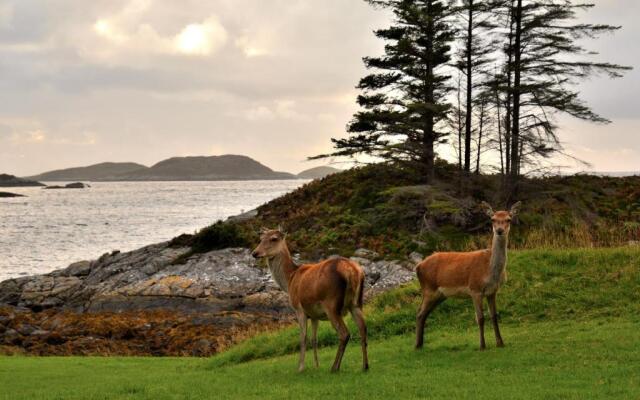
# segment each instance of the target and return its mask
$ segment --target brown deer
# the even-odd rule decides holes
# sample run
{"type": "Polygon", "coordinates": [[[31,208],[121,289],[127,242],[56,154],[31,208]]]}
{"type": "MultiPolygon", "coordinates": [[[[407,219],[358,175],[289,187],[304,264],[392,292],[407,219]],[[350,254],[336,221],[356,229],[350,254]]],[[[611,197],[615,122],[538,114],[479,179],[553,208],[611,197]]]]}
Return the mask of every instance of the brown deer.
{"type": "Polygon", "coordinates": [[[416,271],[421,288],[423,299],[417,314],[416,349],[422,348],[425,322],[431,312],[448,297],[470,297],[473,301],[480,334],[480,349],[485,350],[483,299],[487,298],[496,339],[497,347],[504,347],[498,324],[498,315],[496,311],[496,294],[501,285],[506,279],[507,247],[511,221],[518,212],[521,202],[515,203],[509,211],[500,211],[494,212],[490,205],[483,201],[482,206],[492,221],[493,231],[492,249],[469,252],[450,252],[436,253],[426,258],[417,266],[416,271]]]}
{"type": "Polygon", "coordinates": [[[290,304],[295,310],[300,328],[300,348],[299,371],[304,371],[307,331],[307,320],[311,319],[312,333],[312,340],[315,367],[318,367],[317,344],[317,332],[319,320],[329,320],[339,335],[339,345],[335,360],[331,370],[336,373],[339,369],[345,349],[350,338],[350,334],[342,316],[350,312],[358,327],[361,339],[363,363],[363,370],[368,370],[367,341],[367,331],[362,309],[364,284],[364,272],[358,264],[348,259],[340,257],[331,258],[315,264],[296,265],[293,261],[287,246],[285,235],[279,230],[264,230],[261,236],[261,241],[252,254],[255,258],[265,258],[269,269],[274,279],[281,289],[289,294],[290,304]]]}

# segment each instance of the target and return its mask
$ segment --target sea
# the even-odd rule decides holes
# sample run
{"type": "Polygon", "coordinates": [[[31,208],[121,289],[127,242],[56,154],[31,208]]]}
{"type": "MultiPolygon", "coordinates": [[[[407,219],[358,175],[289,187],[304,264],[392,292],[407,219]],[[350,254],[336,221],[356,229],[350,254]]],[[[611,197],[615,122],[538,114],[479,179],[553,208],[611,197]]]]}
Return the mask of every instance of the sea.
{"type": "Polygon", "coordinates": [[[1,190],[28,196],[16,198],[0,198],[0,281],[21,276],[45,273],[65,267],[76,261],[97,259],[102,254],[116,250],[129,251],[151,244],[168,240],[182,233],[192,233],[219,220],[250,210],[305,184],[308,180],[264,180],[258,181],[158,182],[93,182],[88,189],[69,189],[45,190],[40,187],[16,188],[2,188],[1,190]]]}

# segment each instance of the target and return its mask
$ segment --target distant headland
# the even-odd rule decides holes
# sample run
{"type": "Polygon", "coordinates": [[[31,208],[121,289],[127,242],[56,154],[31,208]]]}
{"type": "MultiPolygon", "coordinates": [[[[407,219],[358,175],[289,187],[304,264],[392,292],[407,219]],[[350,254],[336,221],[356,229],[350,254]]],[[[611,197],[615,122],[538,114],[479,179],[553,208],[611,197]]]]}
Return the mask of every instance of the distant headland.
{"type": "Polygon", "coordinates": [[[318,167],[303,171],[299,174],[276,171],[247,156],[239,155],[222,155],[214,156],[173,157],[159,162],[150,167],[141,164],[130,162],[106,162],[88,166],[48,171],[25,179],[44,181],[187,181],[256,180],[299,179],[313,179],[320,178],[341,170],[330,167],[318,167]]]}

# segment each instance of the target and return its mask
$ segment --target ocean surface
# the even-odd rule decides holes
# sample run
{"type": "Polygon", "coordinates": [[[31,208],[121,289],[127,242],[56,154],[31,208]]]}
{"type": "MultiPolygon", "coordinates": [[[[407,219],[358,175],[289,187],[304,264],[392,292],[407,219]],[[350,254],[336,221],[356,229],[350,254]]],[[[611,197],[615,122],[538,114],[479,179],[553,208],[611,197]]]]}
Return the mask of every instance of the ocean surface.
{"type": "Polygon", "coordinates": [[[275,181],[170,182],[126,182],[90,183],[91,189],[77,189],[45,190],[39,187],[31,188],[3,188],[2,190],[29,196],[18,198],[0,198],[0,281],[20,276],[44,273],[67,266],[74,261],[95,259],[106,252],[115,250],[128,251],[147,245],[168,240],[182,233],[192,233],[218,220],[250,210],[268,201],[303,185],[308,180],[281,180],[275,181]]]}

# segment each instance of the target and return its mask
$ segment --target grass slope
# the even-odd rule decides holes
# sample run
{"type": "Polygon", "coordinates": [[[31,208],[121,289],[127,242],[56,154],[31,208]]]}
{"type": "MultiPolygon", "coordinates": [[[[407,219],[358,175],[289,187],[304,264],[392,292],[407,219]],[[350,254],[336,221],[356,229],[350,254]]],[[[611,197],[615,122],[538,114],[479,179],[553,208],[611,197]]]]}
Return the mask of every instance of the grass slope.
{"type": "MultiPolygon", "coordinates": [[[[495,349],[491,328],[487,329],[488,351],[477,351],[477,334],[470,301],[451,300],[443,304],[428,322],[425,350],[412,350],[417,289],[414,284],[388,293],[376,299],[366,310],[371,335],[370,350],[371,371],[362,374],[356,335],[347,350],[341,374],[330,374],[328,370],[335,353],[333,346],[321,350],[321,369],[298,374],[296,349],[297,333],[293,328],[256,337],[212,359],[132,358],[0,358],[0,399],[122,399],[293,398],[357,398],[376,399],[399,398],[553,398],[572,399],[595,398],[640,398],[640,336],[640,248],[596,249],[521,251],[511,253],[508,282],[499,295],[503,334],[507,348],[495,349]]],[[[321,340],[325,346],[335,343],[335,335],[322,323],[321,340]]]]}
{"type": "MultiPolygon", "coordinates": [[[[292,251],[301,253],[304,258],[315,259],[332,254],[351,255],[359,246],[371,249],[388,258],[404,258],[414,250],[426,254],[440,250],[469,250],[487,247],[489,220],[478,206],[480,201],[488,200],[497,210],[506,206],[501,198],[501,177],[494,175],[475,175],[460,183],[456,167],[440,162],[437,171],[437,178],[432,185],[423,185],[423,176],[382,164],[375,164],[330,175],[320,180],[315,180],[296,190],[259,207],[257,216],[238,223],[234,241],[248,247],[257,245],[259,228],[281,226],[289,233],[288,238],[292,251]]],[[[640,241],[640,177],[613,178],[581,175],[522,180],[518,198],[524,200],[521,212],[513,228],[511,247],[519,249],[589,247],[609,247],[623,245],[630,241],[640,241]]],[[[219,223],[198,232],[192,239],[194,251],[201,252],[226,246],[224,239],[234,223],[219,223]]],[[[181,238],[180,245],[191,245],[187,235],[181,238]]]]}
{"type": "Polygon", "coordinates": [[[327,371],[335,352],[331,348],[320,352],[321,369],[296,373],[295,355],[220,368],[212,368],[209,361],[202,359],[98,358],[0,358],[0,399],[213,399],[336,398],[375,399],[404,398],[508,399],[553,398],[571,399],[598,398],[640,398],[640,378],[637,367],[640,363],[636,324],[618,319],[599,319],[587,322],[566,321],[509,326],[504,332],[508,342],[505,349],[490,348],[485,352],[478,352],[475,345],[476,329],[460,331],[441,331],[431,336],[425,349],[418,352],[411,349],[412,337],[400,336],[370,344],[371,370],[367,373],[361,373],[358,346],[351,346],[346,353],[342,372],[333,375],[327,371]]]}

